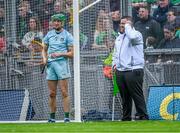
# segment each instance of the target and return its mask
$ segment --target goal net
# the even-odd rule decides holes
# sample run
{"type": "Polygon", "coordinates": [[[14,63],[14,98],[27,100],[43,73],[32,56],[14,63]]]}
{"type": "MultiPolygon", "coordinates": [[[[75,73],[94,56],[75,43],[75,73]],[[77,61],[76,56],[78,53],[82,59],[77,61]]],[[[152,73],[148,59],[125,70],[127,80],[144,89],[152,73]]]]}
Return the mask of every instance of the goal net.
{"type": "MultiPolygon", "coordinates": [[[[79,16],[80,20],[80,33],[84,34],[87,38],[87,44],[83,45],[80,39],[80,50],[81,48],[80,57],[80,66],[81,88],[81,113],[82,119],[87,120],[111,120],[112,114],[113,85],[112,80],[105,76],[103,72],[105,58],[107,58],[108,54],[112,51],[116,34],[113,28],[112,17],[110,9],[110,0],[90,0],[92,1],[82,2],[80,5],[81,8],[79,16]]],[[[115,118],[119,119],[121,113],[119,108],[118,116],[115,118]]]]}
{"type": "MultiPolygon", "coordinates": [[[[17,0],[13,1],[9,0],[1,1],[0,12],[2,12],[2,19],[0,37],[0,102],[0,121],[34,121],[47,120],[49,116],[49,109],[48,104],[49,92],[46,79],[46,73],[41,74],[42,68],[42,61],[41,52],[42,48],[38,44],[42,42],[43,37],[47,34],[48,30],[53,29],[51,20],[50,22],[51,15],[58,13],[63,13],[66,17],[66,21],[64,25],[64,28],[73,34],[73,5],[72,0],[33,0],[35,1],[17,0]]],[[[104,65],[104,61],[113,48],[116,33],[113,29],[113,25],[110,8],[110,0],[79,0],[79,16],[80,20],[79,26],[80,36],[80,79],[81,119],[82,121],[95,120],[111,120],[112,110],[113,85],[112,80],[106,77],[103,72],[104,65]]],[[[73,66],[76,61],[70,60],[71,72],[72,76],[69,81],[69,93],[71,101],[71,107],[70,116],[73,121],[75,109],[74,106],[74,77],[73,66]]],[[[57,99],[57,105],[56,120],[63,120],[64,115],[62,103],[62,97],[58,88],[57,99]]],[[[116,119],[120,119],[121,109],[118,105],[115,112],[116,116],[116,119]]],[[[118,97],[115,102],[120,102],[118,97]]]]}

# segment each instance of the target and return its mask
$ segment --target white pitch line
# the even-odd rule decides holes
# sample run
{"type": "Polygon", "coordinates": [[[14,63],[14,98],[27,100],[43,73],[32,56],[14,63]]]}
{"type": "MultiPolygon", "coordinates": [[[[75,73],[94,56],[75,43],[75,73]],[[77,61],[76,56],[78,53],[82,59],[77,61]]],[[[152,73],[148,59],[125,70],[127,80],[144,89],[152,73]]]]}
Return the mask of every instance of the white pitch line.
{"type": "MultiPolygon", "coordinates": [[[[42,120],[38,121],[40,120],[34,121],[30,121],[32,120],[28,121],[0,121],[0,123],[7,123],[5,124],[12,123],[48,123],[48,120],[42,120]]],[[[54,123],[64,123],[64,120],[58,120],[54,123]]],[[[71,122],[76,122],[73,120],[71,120],[71,122]]]]}

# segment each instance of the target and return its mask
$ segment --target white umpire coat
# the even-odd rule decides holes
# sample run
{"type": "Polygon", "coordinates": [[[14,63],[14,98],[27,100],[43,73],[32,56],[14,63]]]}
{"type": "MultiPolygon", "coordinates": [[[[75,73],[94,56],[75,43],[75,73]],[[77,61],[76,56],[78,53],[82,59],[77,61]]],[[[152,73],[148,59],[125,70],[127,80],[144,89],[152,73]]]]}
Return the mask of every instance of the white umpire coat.
{"type": "Polygon", "coordinates": [[[122,71],[127,71],[137,69],[143,69],[144,65],[144,61],[143,44],[143,39],[142,34],[138,31],[137,31],[129,24],[125,24],[125,32],[122,34],[118,34],[120,35],[116,38],[115,43],[113,55],[112,67],[116,67],[117,70],[122,71]]]}

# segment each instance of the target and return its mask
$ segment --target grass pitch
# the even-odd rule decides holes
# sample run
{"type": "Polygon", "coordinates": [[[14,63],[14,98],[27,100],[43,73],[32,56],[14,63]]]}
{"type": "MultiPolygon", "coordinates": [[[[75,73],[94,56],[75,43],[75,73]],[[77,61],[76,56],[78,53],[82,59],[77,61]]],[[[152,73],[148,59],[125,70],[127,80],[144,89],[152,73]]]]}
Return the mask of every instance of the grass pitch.
{"type": "Polygon", "coordinates": [[[139,121],[123,122],[120,121],[116,122],[94,122],[70,123],[14,123],[10,124],[2,123],[0,125],[0,132],[51,132],[70,133],[118,133],[180,133],[180,122],[178,121],[139,121]]]}

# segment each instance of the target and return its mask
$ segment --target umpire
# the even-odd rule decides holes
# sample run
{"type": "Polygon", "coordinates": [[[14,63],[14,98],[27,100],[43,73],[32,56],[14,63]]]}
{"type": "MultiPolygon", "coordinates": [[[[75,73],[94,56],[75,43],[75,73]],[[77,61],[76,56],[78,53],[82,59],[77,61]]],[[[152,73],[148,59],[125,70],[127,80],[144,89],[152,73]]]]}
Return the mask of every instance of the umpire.
{"type": "Polygon", "coordinates": [[[148,120],[148,116],[145,101],[143,94],[142,86],[143,82],[143,77],[144,71],[143,73],[144,62],[143,43],[143,39],[142,34],[138,31],[136,31],[132,25],[132,18],[129,16],[125,16],[121,18],[120,25],[120,33],[115,42],[115,44],[113,56],[113,61],[112,66],[117,78],[116,78],[121,97],[122,98],[123,114],[122,121],[130,121],[132,120],[131,116],[132,108],[132,100],[133,100],[135,104],[136,110],[135,120],[148,120]]]}

